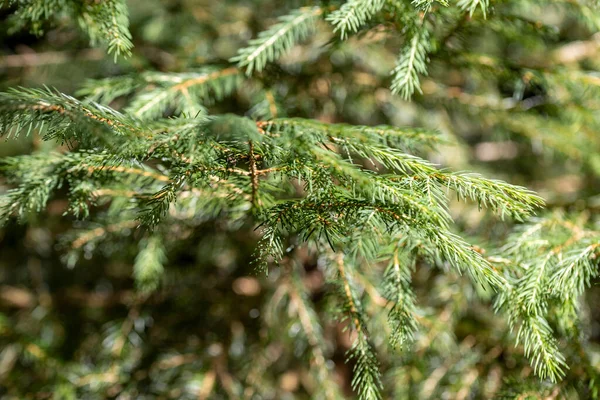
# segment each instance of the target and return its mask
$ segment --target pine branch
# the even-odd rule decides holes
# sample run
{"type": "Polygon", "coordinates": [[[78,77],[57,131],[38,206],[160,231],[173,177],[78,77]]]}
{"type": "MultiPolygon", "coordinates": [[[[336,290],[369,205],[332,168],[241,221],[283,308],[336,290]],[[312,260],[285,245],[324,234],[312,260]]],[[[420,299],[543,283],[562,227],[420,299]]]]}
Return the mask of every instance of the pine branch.
{"type": "Polygon", "coordinates": [[[578,242],[576,247],[564,253],[564,257],[560,260],[548,282],[548,286],[552,288],[553,294],[567,300],[576,298],[583,294],[585,288],[590,287],[592,280],[600,276],[600,272],[596,260],[600,254],[600,235],[593,238],[582,239],[578,242]]]}
{"type": "Polygon", "coordinates": [[[80,28],[86,32],[90,38],[91,44],[95,45],[100,42],[106,44],[108,48],[108,52],[114,54],[115,63],[119,55],[130,56],[133,45],[129,28],[129,19],[127,5],[125,0],[104,0],[100,2],[86,2],[81,4],[80,8],[76,9],[79,24],[80,28]]]}
{"type": "Polygon", "coordinates": [[[354,359],[356,363],[353,370],[353,377],[351,383],[353,390],[357,391],[359,399],[363,400],[377,400],[381,399],[381,381],[378,362],[373,349],[368,341],[368,334],[362,318],[363,313],[354,295],[351,287],[350,278],[346,270],[346,266],[343,254],[339,254],[334,258],[341,283],[344,301],[343,310],[352,325],[357,337],[348,353],[348,357],[354,359]]]}
{"type": "Polygon", "coordinates": [[[27,26],[34,33],[39,35],[43,33],[44,22],[58,15],[66,14],[78,22],[79,28],[87,34],[93,47],[100,44],[106,45],[109,53],[114,54],[115,62],[119,55],[130,56],[133,45],[131,35],[129,31],[129,19],[127,6],[125,0],[105,0],[97,2],[73,2],[65,0],[17,0],[7,2],[18,6],[13,17],[13,31],[27,26]]]}
{"type": "MultiPolygon", "coordinates": [[[[29,117],[20,108],[43,106],[57,132],[64,118],[74,124],[72,137],[80,138],[82,121],[87,121],[115,137],[128,139],[118,146],[106,147],[101,151],[92,143],[83,143],[80,149],[53,156],[42,154],[7,159],[5,172],[17,186],[1,200],[3,220],[14,214],[21,216],[42,210],[55,189],[68,182],[71,213],[86,217],[101,192],[113,209],[111,224],[128,226],[134,220],[152,228],[182,223],[194,225],[226,215],[229,223],[236,224],[252,215],[261,222],[262,236],[256,250],[256,261],[260,267],[282,260],[286,238],[297,234],[301,241],[322,244],[353,258],[356,264],[373,262],[381,256],[379,248],[401,243],[408,261],[420,256],[435,263],[441,261],[469,274],[473,282],[505,293],[509,284],[480,253],[449,229],[451,222],[444,188],[453,189],[460,199],[471,198],[499,213],[523,219],[541,205],[541,199],[525,189],[478,176],[440,170],[428,161],[399,149],[435,147],[441,140],[435,132],[386,126],[373,127],[323,123],[298,119],[279,119],[258,122],[232,115],[155,122],[142,126],[138,121],[92,102],[81,102],[59,94],[40,92],[47,98],[41,102],[30,93],[4,94],[7,126],[11,127],[29,117]],[[45,169],[54,181],[40,181],[38,172],[45,169]],[[378,173],[381,168],[394,174],[378,173]]],[[[337,259],[345,313],[359,334],[349,354],[356,362],[353,386],[361,398],[381,398],[378,363],[366,329],[365,316],[352,285],[351,272],[337,259]]],[[[410,287],[410,268],[400,268],[397,249],[388,258],[391,264],[383,276],[385,297],[390,303],[389,319],[392,343],[409,341],[416,326],[414,318],[414,295],[410,287]]],[[[140,290],[157,288],[164,266],[165,252],[156,233],[140,248],[134,270],[140,290]]],[[[550,366],[545,359],[554,355],[550,332],[532,328],[519,335],[519,340],[543,337],[544,347],[528,347],[527,353],[543,359],[536,370],[555,376],[561,372],[560,360],[550,366]]],[[[79,248],[92,248],[111,236],[108,227],[74,250],[66,261],[73,263],[79,248]]],[[[305,311],[303,323],[310,333],[305,311]]]]}
{"type": "Polygon", "coordinates": [[[445,185],[454,191],[459,199],[470,199],[477,202],[480,207],[486,207],[497,213],[503,218],[507,213],[510,217],[520,221],[533,214],[535,210],[544,206],[544,200],[531,191],[525,188],[508,184],[502,181],[484,178],[477,174],[467,173],[455,173],[446,175],[435,175],[434,179],[445,185]]]}
{"type": "Polygon", "coordinates": [[[382,9],[385,4],[385,0],[350,0],[345,3],[337,10],[328,15],[326,19],[328,21],[334,26],[334,32],[339,32],[342,39],[346,39],[349,33],[354,33],[358,31],[363,24],[364,24],[382,9]]]}
{"type": "Polygon", "coordinates": [[[486,15],[489,5],[489,0],[459,0],[457,4],[460,9],[464,12],[468,12],[470,17],[472,17],[476,10],[480,8],[485,19],[486,15]]]}
{"type": "MultiPolygon", "coordinates": [[[[88,203],[95,203],[98,186],[108,182],[116,182],[129,188],[136,187],[140,192],[134,191],[137,195],[143,190],[139,187],[152,187],[147,184],[148,180],[152,183],[170,181],[168,177],[146,168],[132,167],[133,162],[114,157],[108,153],[104,153],[80,151],[63,154],[53,153],[43,153],[34,155],[5,158],[0,165],[0,169],[9,176],[9,181],[17,184],[16,188],[10,190],[1,197],[7,200],[0,209],[0,220],[4,220],[15,213],[20,218],[25,218],[31,211],[40,212],[45,206],[52,193],[68,182],[69,188],[70,211],[76,215],[87,216],[88,212],[88,203]]],[[[119,192],[115,191],[114,196],[120,196],[119,192]]]]}
{"type": "Polygon", "coordinates": [[[411,3],[418,9],[424,12],[429,12],[433,6],[436,2],[440,4],[445,7],[446,7],[450,6],[447,0],[412,0],[411,3]]]}
{"type": "Polygon", "coordinates": [[[175,113],[194,117],[201,113],[206,114],[204,106],[229,95],[237,89],[241,82],[241,77],[237,68],[227,68],[225,69],[209,69],[196,73],[172,74],[161,74],[155,73],[142,76],[146,84],[152,84],[151,88],[138,93],[132,100],[126,111],[139,118],[148,119],[161,118],[170,107],[175,113]]]}
{"type": "Polygon", "coordinates": [[[145,292],[150,292],[154,290],[159,286],[161,278],[164,272],[164,264],[166,260],[165,249],[163,243],[163,239],[157,235],[153,235],[145,240],[140,241],[139,246],[140,250],[135,260],[134,267],[134,277],[138,288],[145,292]]]}
{"type": "Polygon", "coordinates": [[[437,170],[432,164],[420,158],[399,151],[395,149],[374,144],[366,144],[362,141],[337,138],[331,138],[333,143],[342,144],[346,149],[366,159],[379,162],[391,170],[406,174],[414,172],[415,176],[407,180],[402,179],[406,185],[410,185],[411,181],[418,180],[435,181],[454,191],[459,199],[464,199],[468,198],[477,201],[480,206],[485,206],[498,213],[503,217],[507,214],[514,218],[519,220],[530,215],[538,208],[544,204],[543,200],[531,192],[521,187],[510,185],[500,181],[484,179],[475,174],[449,173],[437,170]]]}
{"type": "MultiPolygon", "coordinates": [[[[514,264],[509,277],[512,289],[499,297],[496,304],[497,308],[508,312],[511,327],[519,323],[517,342],[524,345],[526,355],[531,359],[536,373],[543,379],[548,378],[555,383],[564,377],[567,366],[565,358],[559,350],[548,320],[554,304],[563,307],[582,293],[585,288],[599,273],[595,259],[600,247],[600,236],[597,232],[585,229],[583,220],[573,222],[561,214],[555,214],[545,218],[540,218],[522,227],[510,238],[509,243],[503,250],[503,254],[513,259],[514,264]]],[[[576,315],[566,315],[557,314],[558,324],[568,331],[575,325],[576,315]]]]}
{"type": "Polygon", "coordinates": [[[421,92],[419,74],[423,75],[427,75],[427,55],[430,50],[430,43],[429,32],[423,23],[419,26],[409,31],[407,41],[398,58],[396,66],[392,72],[393,78],[391,86],[392,93],[399,94],[406,100],[410,100],[415,91],[421,92]]]}
{"type": "MultiPolygon", "coordinates": [[[[107,69],[102,63],[88,63],[74,52],[82,42],[68,26],[78,22],[86,40],[106,45],[115,57],[132,52],[125,0],[0,0],[7,8],[7,24],[39,34],[52,29],[45,39],[9,39],[4,65],[15,80],[62,79],[74,68],[81,71],[69,77],[109,75],[121,69],[134,74],[87,82],[80,99],[51,90],[14,89],[0,95],[0,134],[7,138],[30,135],[5,147],[0,164],[0,224],[9,223],[0,233],[1,264],[26,263],[31,288],[2,284],[0,323],[2,380],[11,396],[29,398],[53,392],[59,397],[136,397],[140,387],[159,397],[201,398],[277,397],[342,398],[334,375],[339,349],[346,348],[357,398],[598,398],[600,389],[587,304],[600,274],[600,239],[595,192],[600,171],[598,42],[600,19],[595,0],[512,1],[459,0],[450,7],[446,0],[352,0],[318,3],[292,11],[274,1],[241,8],[208,1],[202,10],[183,0],[174,7],[154,2],[139,9],[131,30],[142,35],[135,59],[107,69]],[[570,211],[531,218],[545,202],[527,188],[436,165],[460,163],[466,149],[448,149],[446,137],[433,130],[392,125],[420,125],[460,133],[476,159],[493,167],[509,166],[502,175],[517,171],[524,182],[533,177],[553,210],[563,206],[570,211]],[[88,287],[107,259],[111,266],[133,266],[133,280],[110,272],[94,291],[72,286],[51,261],[56,257],[72,268],[81,263],[88,287]],[[217,66],[268,9],[280,17],[237,53],[233,66],[217,66]],[[339,38],[298,53],[290,51],[318,30],[323,17],[339,38]],[[350,343],[339,339],[335,326],[322,324],[331,305],[341,305],[343,327],[351,331],[350,343]],[[59,45],[64,70],[41,69],[40,51],[59,45]],[[266,272],[274,263],[281,266],[266,279],[246,278],[248,259],[266,272]],[[102,308],[102,312],[74,312],[66,326],[56,317],[62,308],[102,308]],[[290,54],[284,73],[266,74],[268,65],[290,54]],[[89,331],[84,340],[69,341],[88,322],[106,328],[89,331]],[[199,325],[192,335],[164,328],[190,324],[199,325]],[[380,87],[396,58],[390,91],[380,87]],[[32,221],[35,229],[12,229],[13,217],[19,223],[32,221]],[[508,329],[514,331],[518,348],[507,347],[508,329]],[[172,303],[184,313],[156,313],[172,303]],[[498,315],[487,308],[494,300],[498,315]],[[66,351],[78,357],[56,357],[66,351]],[[40,62],[13,63],[18,58],[40,62]],[[160,286],[161,295],[147,297],[160,286]],[[123,321],[123,305],[131,309],[123,321]],[[11,246],[21,236],[24,245],[11,246]],[[253,256],[247,250],[258,242],[253,256]]],[[[8,282],[21,282],[23,271],[1,267],[8,282]]]]}
{"type": "Polygon", "coordinates": [[[459,271],[467,271],[475,283],[482,285],[490,285],[493,290],[500,291],[504,290],[507,286],[506,279],[499,274],[489,262],[482,257],[480,253],[458,236],[450,232],[437,229],[431,229],[424,234],[424,239],[430,242],[430,246],[427,247],[426,252],[430,252],[433,256],[448,262],[459,271]]]}
{"type": "Polygon", "coordinates": [[[521,325],[517,334],[517,344],[521,343],[524,345],[525,355],[531,359],[536,374],[542,379],[548,378],[553,382],[557,382],[563,378],[568,368],[564,357],[558,349],[556,341],[552,335],[552,331],[545,319],[539,316],[521,315],[520,321],[521,325]]]}
{"type": "Polygon", "coordinates": [[[318,7],[305,7],[279,18],[279,22],[267,30],[260,33],[257,39],[251,40],[248,47],[243,48],[239,50],[237,55],[229,61],[237,63],[238,68],[245,68],[247,76],[251,76],[254,71],[259,72],[264,68],[267,63],[275,61],[294,46],[298,42],[304,40],[315,28],[316,23],[323,10],[318,7]]]}
{"type": "Polygon", "coordinates": [[[91,102],[82,102],[70,96],[51,90],[16,88],[0,94],[0,133],[9,136],[18,136],[22,131],[29,135],[35,130],[43,134],[44,140],[56,140],[62,143],[70,143],[74,142],[112,146],[119,143],[119,138],[143,136],[144,132],[136,120],[130,118],[110,108],[91,102]]]}
{"type": "Polygon", "coordinates": [[[425,149],[431,149],[449,142],[437,131],[410,127],[397,127],[384,125],[380,126],[366,126],[343,124],[329,124],[313,120],[294,118],[279,118],[259,122],[258,126],[268,132],[284,132],[289,135],[299,134],[303,132],[309,132],[313,135],[322,135],[324,141],[327,137],[342,138],[347,138],[359,141],[367,141],[410,151],[425,149]]]}
{"type": "Polygon", "coordinates": [[[101,104],[108,105],[116,99],[122,96],[128,95],[143,87],[147,84],[154,83],[143,78],[149,73],[142,73],[142,74],[118,76],[101,79],[91,79],[86,81],[81,88],[77,91],[77,95],[81,96],[87,100],[93,101],[101,104]]]}
{"type": "Polygon", "coordinates": [[[409,256],[404,256],[401,260],[400,246],[404,244],[403,241],[399,241],[393,247],[390,262],[384,274],[382,289],[382,293],[384,297],[391,305],[388,315],[388,320],[391,326],[392,330],[390,338],[390,342],[394,348],[397,344],[402,347],[413,339],[413,335],[417,328],[417,324],[415,318],[415,296],[410,285],[411,283],[411,271],[414,266],[412,261],[409,256]]]}
{"type": "Polygon", "coordinates": [[[217,68],[204,68],[198,72],[172,73],[148,72],[140,74],[92,81],[88,81],[78,94],[84,96],[88,100],[108,104],[117,98],[125,95],[134,94],[126,110],[130,114],[142,119],[157,119],[162,117],[169,111],[189,117],[196,117],[200,114],[206,114],[205,107],[230,95],[238,88],[243,80],[238,69],[229,67],[221,69],[217,68]]]}

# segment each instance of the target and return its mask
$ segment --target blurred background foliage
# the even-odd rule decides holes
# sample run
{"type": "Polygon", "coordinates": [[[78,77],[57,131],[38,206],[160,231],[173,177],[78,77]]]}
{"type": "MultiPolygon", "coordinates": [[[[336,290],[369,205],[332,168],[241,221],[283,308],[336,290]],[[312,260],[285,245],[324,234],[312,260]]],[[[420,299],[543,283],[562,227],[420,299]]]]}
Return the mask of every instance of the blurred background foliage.
{"type": "MultiPolygon", "coordinates": [[[[170,242],[168,265],[160,288],[150,295],[136,290],[133,277],[137,249],[126,238],[137,233],[131,229],[97,233],[124,239],[85,248],[83,259],[72,269],[64,261],[65,243],[63,235],[77,220],[61,217],[67,204],[59,197],[50,202],[47,210],[24,226],[13,221],[0,230],[0,396],[7,398],[60,398],[177,399],[240,398],[273,399],[350,397],[351,366],[344,362],[352,340],[341,324],[326,316],[330,283],[324,271],[325,259],[309,247],[266,274],[255,271],[250,261],[259,236],[249,224],[233,231],[219,221],[197,227],[180,245],[170,242]],[[322,321],[325,354],[315,356],[313,339],[305,337],[312,316],[322,321]],[[317,376],[308,369],[321,362],[317,376]]],[[[472,170],[535,190],[548,202],[543,215],[569,221],[577,227],[597,232],[600,195],[600,11],[573,1],[508,1],[492,2],[485,19],[479,9],[472,16],[436,5],[437,22],[427,75],[421,77],[421,91],[409,102],[390,92],[391,74],[402,39],[384,22],[377,21],[359,34],[340,42],[327,24],[320,20],[315,34],[237,89],[233,96],[206,105],[210,113],[228,112],[261,118],[289,116],[366,125],[385,124],[439,129],[450,142],[429,155],[431,160],[457,170],[472,170]]],[[[578,303],[585,346],[567,335],[560,338],[570,368],[564,381],[554,385],[536,378],[521,346],[516,346],[507,321],[492,310],[490,294],[473,287],[469,280],[451,271],[442,272],[426,264],[418,264],[413,277],[420,326],[412,344],[403,350],[390,348],[383,332],[371,331],[384,370],[385,398],[427,399],[550,398],[597,398],[600,357],[600,295],[596,278],[578,303]]],[[[132,55],[115,59],[101,48],[90,47],[89,39],[71,19],[58,13],[42,23],[40,36],[13,22],[14,5],[1,8],[0,88],[48,86],[73,94],[92,79],[149,72],[187,72],[203,66],[226,67],[241,47],[288,11],[307,4],[303,2],[182,0],[129,0],[132,55]]],[[[514,227],[478,210],[476,205],[456,202],[451,209],[460,230],[492,258],[501,259],[508,251],[500,247],[514,227]]],[[[54,146],[33,135],[0,143],[0,156],[16,155],[54,146]]],[[[384,300],[365,276],[361,286],[369,295],[364,306],[374,322],[385,317],[384,300]]],[[[117,109],[126,103],[118,98],[110,104],[117,109]]],[[[0,191],[7,189],[0,177],[0,191]]]]}

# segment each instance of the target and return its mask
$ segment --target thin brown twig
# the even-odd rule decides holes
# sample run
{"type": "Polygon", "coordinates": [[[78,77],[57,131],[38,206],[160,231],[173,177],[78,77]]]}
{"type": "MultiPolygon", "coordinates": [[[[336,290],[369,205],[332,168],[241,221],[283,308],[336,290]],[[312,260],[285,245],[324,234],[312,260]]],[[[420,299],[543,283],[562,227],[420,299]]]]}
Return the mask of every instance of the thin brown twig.
{"type": "Polygon", "coordinates": [[[138,192],[130,190],[118,190],[103,188],[92,191],[90,195],[95,198],[106,196],[119,197],[143,197],[138,192]]]}
{"type": "Polygon", "coordinates": [[[135,320],[138,318],[139,314],[137,307],[130,308],[130,310],[126,319],[123,323],[121,329],[121,333],[115,341],[111,350],[112,355],[116,357],[120,356],[130,333],[133,328],[135,320]]]}
{"type": "MultiPolygon", "coordinates": [[[[84,107],[81,109],[86,117],[111,127],[125,128],[137,136],[141,136],[147,138],[151,138],[152,136],[143,134],[143,133],[124,124],[107,118],[95,115],[92,111],[84,107]]],[[[68,116],[72,119],[74,119],[74,113],[70,110],[60,105],[39,103],[34,105],[24,104],[20,104],[17,109],[29,109],[47,112],[56,112],[68,116]]]]}
{"type": "Polygon", "coordinates": [[[106,166],[108,165],[98,166],[81,164],[72,168],[67,172],[71,172],[82,167],[87,167],[87,171],[91,174],[98,171],[110,171],[128,173],[146,177],[150,177],[156,180],[164,182],[171,182],[171,179],[167,176],[156,172],[150,171],[134,168],[119,166],[106,166]]]}
{"type": "Polygon", "coordinates": [[[257,196],[258,192],[259,182],[257,171],[256,160],[254,152],[254,146],[252,141],[249,141],[249,165],[251,180],[252,188],[251,201],[254,206],[258,206],[258,201],[257,196]]]}
{"type": "Polygon", "coordinates": [[[277,118],[277,113],[278,115],[276,102],[271,90],[267,90],[265,93],[265,96],[269,105],[269,111],[271,115],[272,118],[277,118]]]}
{"type": "Polygon", "coordinates": [[[346,274],[344,262],[344,256],[341,252],[336,255],[336,263],[338,271],[340,278],[343,282],[344,290],[350,306],[350,310],[353,315],[353,322],[357,331],[359,331],[363,328],[357,316],[358,314],[358,310],[355,304],[354,300],[348,280],[346,274]]]}
{"type": "Polygon", "coordinates": [[[117,232],[118,231],[129,228],[133,228],[139,225],[139,221],[123,221],[118,223],[106,226],[107,227],[99,227],[91,230],[82,235],[71,243],[73,249],[78,249],[80,248],[90,241],[109,233],[117,232]]]}
{"type": "Polygon", "coordinates": [[[239,73],[239,69],[233,67],[218,71],[217,71],[195,78],[183,81],[175,86],[171,89],[182,92],[191,86],[203,83],[210,80],[225,76],[234,75],[239,73]]]}
{"type": "MultiPolygon", "coordinates": [[[[305,332],[314,357],[314,362],[319,369],[319,372],[323,374],[323,378],[327,378],[328,372],[325,362],[326,360],[318,338],[316,334],[307,309],[297,287],[293,283],[289,281],[285,283],[289,286],[289,292],[290,300],[297,312],[301,325],[305,332]]],[[[335,398],[335,394],[332,391],[330,385],[326,385],[326,396],[329,400],[335,398]]]]}

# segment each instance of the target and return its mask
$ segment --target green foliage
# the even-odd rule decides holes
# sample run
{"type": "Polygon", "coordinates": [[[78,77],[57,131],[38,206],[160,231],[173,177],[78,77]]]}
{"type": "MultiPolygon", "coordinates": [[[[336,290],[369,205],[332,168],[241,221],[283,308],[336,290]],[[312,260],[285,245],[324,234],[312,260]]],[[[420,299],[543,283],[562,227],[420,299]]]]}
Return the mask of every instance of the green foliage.
{"type": "Polygon", "coordinates": [[[597,258],[600,245],[600,236],[597,231],[585,229],[585,214],[574,220],[559,214],[521,226],[510,240],[502,254],[516,264],[507,269],[514,288],[498,298],[497,308],[507,308],[511,324],[521,324],[517,333],[517,340],[524,345],[526,353],[532,355],[535,371],[543,378],[548,377],[555,382],[564,376],[567,366],[552,332],[549,320],[553,317],[558,318],[555,322],[568,336],[578,339],[578,320],[573,321],[573,312],[577,307],[577,300],[598,274],[597,258]]]}
{"type": "Polygon", "coordinates": [[[414,29],[410,34],[407,41],[407,45],[403,48],[398,58],[396,67],[393,71],[393,79],[391,87],[392,91],[399,94],[405,99],[410,99],[415,90],[420,91],[420,85],[419,74],[427,75],[426,65],[427,61],[427,54],[429,50],[429,35],[428,30],[422,26],[414,29]]]}
{"type": "Polygon", "coordinates": [[[164,247],[162,241],[163,239],[158,236],[154,236],[140,242],[140,251],[136,257],[134,265],[134,275],[136,284],[140,290],[150,292],[158,288],[161,277],[164,271],[164,264],[166,260],[164,247]]]}
{"type": "Polygon", "coordinates": [[[89,146],[101,143],[108,146],[118,145],[119,137],[123,139],[142,134],[136,121],[127,117],[112,109],[93,102],[80,101],[68,95],[56,92],[50,89],[35,89],[19,88],[1,94],[0,102],[2,110],[0,118],[0,126],[3,135],[16,137],[22,133],[29,134],[33,131],[39,131],[44,133],[43,140],[55,140],[61,143],[84,142],[89,146]],[[118,140],[116,144],[112,139],[118,140]]]}
{"type": "Polygon", "coordinates": [[[234,68],[207,68],[201,71],[175,74],[170,74],[154,72],[138,74],[132,76],[128,76],[91,81],[79,93],[91,100],[106,104],[121,96],[135,93],[127,109],[135,118],[148,119],[156,119],[162,117],[169,112],[186,115],[193,117],[206,113],[205,106],[232,93],[240,85],[240,76],[238,70],[234,68]]]}
{"type": "Polygon", "coordinates": [[[16,4],[16,11],[13,15],[13,31],[27,28],[38,35],[43,33],[43,26],[46,21],[58,15],[66,15],[77,22],[81,30],[87,34],[93,46],[100,44],[106,45],[108,52],[114,55],[115,61],[119,55],[131,56],[132,43],[129,28],[128,8],[124,0],[83,1],[79,2],[64,0],[9,0],[2,3],[11,6],[16,4]]]}
{"type": "Polygon", "coordinates": [[[262,71],[266,64],[275,60],[284,54],[295,44],[304,39],[314,30],[316,21],[323,11],[320,7],[308,7],[299,9],[289,14],[279,18],[279,22],[271,27],[267,30],[260,33],[257,39],[251,40],[248,47],[240,49],[235,57],[231,58],[230,61],[237,63],[238,67],[245,68],[247,75],[251,75],[254,71],[258,72],[262,71]]]}
{"type": "MultiPolygon", "coordinates": [[[[68,153],[7,158],[4,162],[4,170],[18,185],[9,194],[3,212],[5,218],[14,213],[24,218],[26,211],[39,211],[44,208],[53,190],[66,181],[71,189],[72,210],[79,210],[82,204],[93,201],[98,190],[110,198],[128,197],[128,205],[120,204],[122,216],[114,215],[110,225],[130,226],[134,217],[143,225],[166,227],[180,218],[175,215],[186,212],[186,204],[174,204],[185,193],[208,198],[211,202],[192,211],[193,215],[214,216],[235,211],[257,214],[264,233],[256,254],[263,263],[281,260],[288,235],[299,235],[305,240],[325,241],[331,248],[343,252],[351,251],[358,259],[373,260],[377,257],[369,250],[388,245],[402,238],[410,243],[411,254],[445,260],[461,271],[467,271],[475,283],[500,289],[506,284],[484,258],[459,237],[448,230],[451,222],[443,189],[453,189],[459,198],[470,198],[504,215],[524,218],[542,204],[541,199],[524,189],[481,177],[438,170],[431,163],[395,148],[412,142],[430,145],[438,136],[432,132],[379,126],[375,128],[325,124],[303,119],[279,119],[257,122],[231,115],[226,115],[197,120],[195,130],[190,132],[191,146],[179,143],[187,139],[179,133],[153,132],[137,121],[96,103],[82,103],[69,97],[51,92],[20,89],[1,96],[0,108],[5,110],[4,131],[17,132],[44,116],[45,125],[36,125],[46,139],[77,140],[78,147],[68,153]],[[116,146],[117,141],[97,142],[98,135],[76,122],[89,119],[93,125],[117,137],[127,135],[128,144],[116,146]],[[381,175],[358,161],[366,160],[387,170],[381,175]],[[161,162],[161,172],[144,167],[154,159],[161,162]],[[43,179],[36,173],[43,165],[53,182],[43,179]],[[304,194],[298,198],[293,182],[302,184],[304,194]],[[31,114],[41,106],[41,114],[31,114]],[[217,180],[220,190],[212,185],[217,180]]],[[[345,311],[359,335],[349,354],[356,362],[353,386],[362,398],[380,398],[380,381],[375,354],[367,339],[362,313],[345,274],[340,269],[345,311]]],[[[166,257],[158,236],[141,242],[134,266],[134,276],[139,287],[145,290],[157,287],[166,257]]],[[[408,327],[416,325],[409,311],[393,309],[390,314],[391,325],[396,325],[405,320],[408,327]]],[[[387,295],[396,306],[411,295],[409,286],[399,286],[393,295],[388,288],[387,295]]],[[[396,327],[392,342],[403,341],[407,333],[399,332],[396,327]]]]}
{"type": "Polygon", "coordinates": [[[460,0],[457,4],[462,10],[468,12],[471,17],[478,8],[481,9],[483,15],[485,18],[487,10],[489,6],[489,0],[460,0]]]}
{"type": "Polygon", "coordinates": [[[351,383],[352,388],[357,392],[360,398],[370,400],[381,399],[381,381],[378,362],[374,352],[373,346],[369,342],[369,334],[366,328],[366,324],[363,319],[364,311],[361,306],[354,293],[351,277],[349,269],[350,265],[344,260],[344,256],[340,254],[336,257],[334,261],[337,265],[339,285],[340,283],[339,296],[343,299],[341,308],[342,316],[341,322],[348,322],[356,333],[356,338],[352,346],[348,352],[348,358],[355,361],[354,371],[354,376],[351,383]]]}
{"type": "Polygon", "coordinates": [[[384,6],[386,2],[383,0],[350,0],[342,5],[338,10],[336,10],[327,16],[327,20],[334,26],[334,31],[339,32],[342,39],[345,39],[349,33],[354,33],[358,31],[362,25],[381,10],[384,6]]]}
{"type": "MultiPolygon", "coordinates": [[[[104,43],[112,55],[133,54],[116,65],[86,65],[86,80],[75,97],[54,89],[13,88],[0,92],[0,135],[30,149],[0,158],[0,272],[9,279],[0,292],[0,382],[14,399],[53,391],[65,397],[294,398],[339,399],[353,392],[361,399],[406,398],[597,398],[600,393],[595,301],[599,270],[598,198],[599,154],[597,9],[587,2],[405,1],[361,0],[315,3],[292,10],[272,1],[248,4],[179,2],[176,6],[132,1],[133,50],[124,1],[78,2],[11,1],[11,24],[53,37],[52,25],[75,20],[93,44],[104,43]]],[[[7,58],[6,65],[24,60],[30,69],[57,56],[52,50],[50,56],[7,58]]]]}

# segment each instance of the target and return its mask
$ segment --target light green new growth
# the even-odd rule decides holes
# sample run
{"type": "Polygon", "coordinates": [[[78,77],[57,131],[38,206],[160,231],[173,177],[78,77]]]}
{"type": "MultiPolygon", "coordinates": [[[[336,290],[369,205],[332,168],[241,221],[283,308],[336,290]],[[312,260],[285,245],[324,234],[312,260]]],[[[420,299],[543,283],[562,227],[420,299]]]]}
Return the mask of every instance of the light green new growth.
{"type": "MultiPolygon", "coordinates": [[[[564,356],[560,352],[558,343],[554,337],[549,322],[552,316],[574,317],[568,312],[551,312],[557,309],[575,307],[577,299],[590,284],[591,280],[599,275],[598,264],[594,261],[600,252],[600,232],[585,228],[585,218],[577,220],[557,214],[550,218],[533,220],[530,224],[523,225],[510,239],[502,254],[513,262],[507,272],[512,288],[498,297],[496,308],[507,311],[512,326],[518,325],[517,341],[523,345],[527,354],[531,357],[536,374],[555,382],[564,377],[567,367],[564,356]]],[[[575,337],[579,335],[571,321],[559,319],[556,323],[575,337]]]]}
{"type": "Polygon", "coordinates": [[[423,75],[427,75],[427,67],[429,47],[429,33],[425,26],[421,25],[410,32],[407,38],[407,42],[400,54],[397,61],[397,65],[392,72],[393,78],[391,86],[392,92],[399,94],[406,100],[410,99],[416,90],[421,92],[419,74],[423,75]]]}
{"type": "Polygon", "coordinates": [[[140,242],[139,246],[140,250],[135,260],[133,269],[134,277],[139,289],[143,291],[150,292],[158,288],[160,284],[160,278],[163,274],[166,260],[165,250],[163,246],[163,239],[156,235],[140,242]]]}
{"type": "Polygon", "coordinates": [[[433,6],[437,3],[445,7],[446,7],[450,6],[447,0],[412,0],[412,2],[411,2],[416,8],[425,12],[429,12],[433,6]]]}
{"type": "MultiPolygon", "coordinates": [[[[392,72],[393,78],[391,86],[392,93],[399,94],[406,100],[411,98],[415,91],[421,92],[419,75],[427,75],[428,54],[431,50],[430,28],[428,26],[426,15],[420,15],[415,9],[429,12],[434,1],[413,1],[413,10],[408,9],[401,3],[388,2],[384,0],[350,0],[331,12],[319,7],[309,7],[301,8],[279,18],[279,22],[259,34],[258,38],[250,41],[248,46],[239,50],[237,55],[229,60],[245,70],[248,76],[263,70],[267,63],[275,61],[315,30],[317,22],[324,14],[325,20],[333,25],[334,31],[339,33],[342,40],[347,39],[349,34],[356,33],[367,21],[382,13],[386,5],[393,11],[391,15],[398,14],[394,23],[403,25],[402,33],[406,36],[395,67],[392,72]]],[[[484,18],[488,5],[488,0],[461,0],[457,5],[461,11],[466,12],[472,17],[477,8],[481,8],[484,18]]],[[[447,2],[439,2],[443,6],[448,6],[447,2]]]]}
{"type": "Polygon", "coordinates": [[[253,72],[261,72],[267,63],[277,60],[282,55],[289,51],[294,44],[304,39],[314,30],[317,19],[322,14],[323,10],[319,7],[307,7],[296,10],[288,15],[279,18],[279,22],[267,30],[260,33],[257,39],[254,39],[249,42],[249,46],[239,50],[237,56],[233,57],[230,61],[235,63],[241,68],[245,68],[247,76],[251,76],[253,72]]]}
{"type": "Polygon", "coordinates": [[[137,118],[150,120],[160,118],[170,112],[193,117],[206,113],[205,106],[228,96],[237,89],[241,81],[241,74],[238,69],[231,67],[227,68],[205,68],[198,72],[176,73],[166,73],[152,72],[88,82],[78,93],[90,100],[97,101],[103,104],[108,104],[116,98],[124,95],[135,94],[126,110],[137,118]]]}
{"type": "Polygon", "coordinates": [[[469,13],[471,17],[479,7],[480,8],[484,17],[486,17],[487,10],[489,6],[489,0],[459,0],[456,5],[462,10],[469,13]]]}
{"type": "Polygon", "coordinates": [[[330,22],[334,27],[334,31],[340,33],[341,40],[347,38],[348,34],[357,32],[362,25],[375,15],[382,9],[386,2],[385,0],[350,0],[342,5],[339,9],[333,12],[327,16],[326,20],[330,22]]]}

